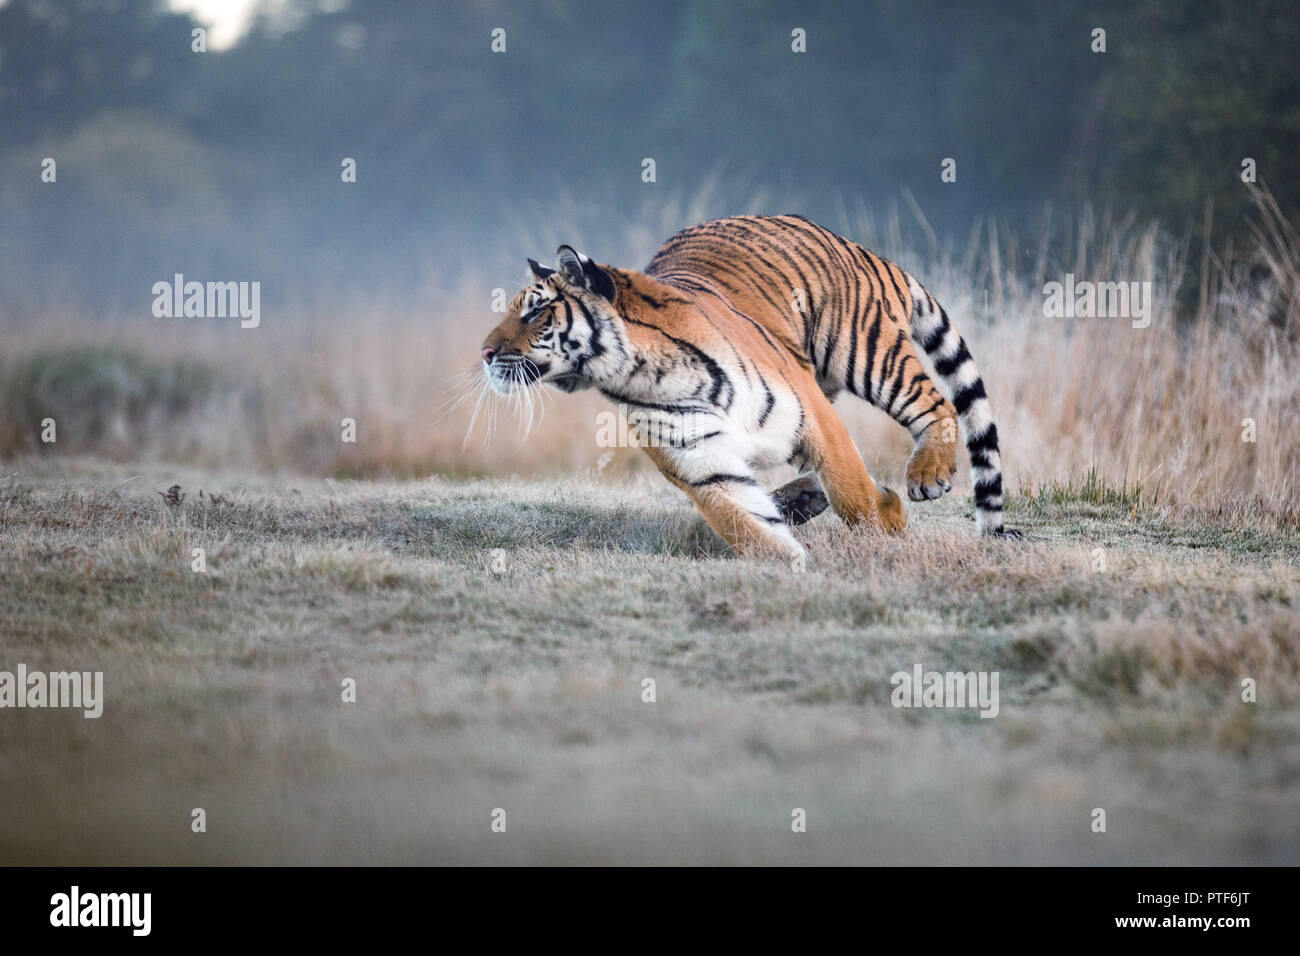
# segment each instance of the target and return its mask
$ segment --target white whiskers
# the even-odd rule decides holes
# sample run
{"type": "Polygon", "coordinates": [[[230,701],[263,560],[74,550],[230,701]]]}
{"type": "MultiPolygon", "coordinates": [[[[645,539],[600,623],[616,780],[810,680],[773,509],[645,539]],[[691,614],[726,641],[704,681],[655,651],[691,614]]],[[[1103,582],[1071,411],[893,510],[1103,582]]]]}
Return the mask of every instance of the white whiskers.
{"type": "Polygon", "coordinates": [[[462,452],[467,448],[482,414],[484,443],[489,444],[496,429],[498,412],[503,404],[508,405],[518,420],[520,438],[525,438],[544,420],[545,402],[543,394],[534,387],[539,370],[535,364],[524,356],[500,365],[499,377],[510,387],[503,397],[492,386],[492,378],[486,366],[478,366],[452,377],[448,382],[454,393],[439,412],[434,424],[442,421],[473,399],[469,420],[461,447],[462,452]]]}

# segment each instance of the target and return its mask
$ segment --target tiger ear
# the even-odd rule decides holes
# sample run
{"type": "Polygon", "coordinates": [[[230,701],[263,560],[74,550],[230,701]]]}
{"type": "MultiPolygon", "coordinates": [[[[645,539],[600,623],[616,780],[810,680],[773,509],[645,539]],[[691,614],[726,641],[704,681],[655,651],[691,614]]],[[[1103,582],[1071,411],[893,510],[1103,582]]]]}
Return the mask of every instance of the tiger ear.
{"type": "Polygon", "coordinates": [[[568,245],[561,245],[557,251],[558,267],[565,280],[576,286],[590,290],[612,302],[615,297],[615,284],[609,273],[602,269],[586,256],[578,252],[568,245]]]}
{"type": "Polygon", "coordinates": [[[530,258],[527,261],[534,277],[539,280],[543,280],[554,274],[555,270],[543,266],[534,259],[530,258]]]}
{"type": "Polygon", "coordinates": [[[571,284],[583,288],[587,288],[587,280],[581,257],[571,246],[561,245],[557,251],[558,269],[565,280],[571,284]]]}

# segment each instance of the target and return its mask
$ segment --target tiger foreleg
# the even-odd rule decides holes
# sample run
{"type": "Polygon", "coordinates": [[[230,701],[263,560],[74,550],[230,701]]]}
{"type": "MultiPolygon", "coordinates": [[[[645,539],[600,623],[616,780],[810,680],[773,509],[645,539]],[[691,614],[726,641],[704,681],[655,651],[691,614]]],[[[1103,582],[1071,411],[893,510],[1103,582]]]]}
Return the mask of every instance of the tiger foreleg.
{"type": "Polygon", "coordinates": [[[735,462],[725,463],[690,458],[674,460],[659,448],[645,448],[647,453],[668,479],[688,495],[711,528],[738,554],[744,557],[790,560],[804,557],[806,551],[794,536],[773,499],[747,469],[735,462]]]}
{"type": "Polygon", "coordinates": [[[739,555],[743,557],[793,559],[805,554],[804,548],[794,537],[771,497],[757,485],[729,483],[686,488],[687,493],[712,529],[739,555]]]}

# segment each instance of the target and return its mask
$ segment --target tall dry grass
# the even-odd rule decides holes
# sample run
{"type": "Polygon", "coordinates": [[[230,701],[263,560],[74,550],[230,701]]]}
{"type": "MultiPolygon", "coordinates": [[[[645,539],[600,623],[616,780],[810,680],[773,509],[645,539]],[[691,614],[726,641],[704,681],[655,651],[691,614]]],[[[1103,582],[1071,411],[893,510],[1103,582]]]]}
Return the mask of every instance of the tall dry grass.
{"type": "MultiPolygon", "coordinates": [[[[1159,506],[1224,509],[1294,521],[1300,510],[1297,469],[1300,428],[1300,242],[1270,197],[1260,193],[1257,240],[1248,251],[1225,249],[1189,264],[1188,244],[1132,220],[1086,214],[1072,221],[1046,216],[1032,247],[988,223],[979,224],[961,249],[939,242],[914,208],[921,249],[905,240],[901,216],[882,221],[846,208],[836,227],[913,272],[942,301],[969,343],[988,385],[1000,427],[1009,489],[1040,489],[1091,472],[1108,485],[1136,489],[1138,499],[1159,506]],[[1150,327],[1136,330],[1126,318],[1046,319],[1042,286],[1068,273],[1080,280],[1150,282],[1155,293],[1150,327]],[[1256,441],[1242,441],[1252,419],[1256,441]]],[[[265,314],[260,329],[242,330],[231,320],[155,319],[106,324],[53,315],[44,324],[5,328],[0,365],[0,456],[12,461],[31,455],[85,455],[316,475],[531,474],[634,471],[648,467],[637,449],[597,446],[598,415],[611,409],[598,395],[541,392],[541,418],[525,436],[518,407],[488,398],[470,427],[476,396],[454,405],[475,383],[479,342],[499,317],[489,310],[492,287],[514,288],[511,277],[483,276],[436,302],[303,307],[292,316],[265,314]],[[40,442],[41,420],[57,420],[57,444],[40,442]],[[357,443],[339,440],[344,417],[357,421],[357,443]]],[[[870,467],[887,483],[899,483],[910,443],[902,429],[854,399],[839,404],[870,467]]],[[[663,238],[712,206],[707,197],[666,207],[654,221],[663,238]]],[[[640,222],[619,243],[642,263],[657,241],[640,222]]],[[[542,244],[521,229],[520,258],[542,244]]]]}

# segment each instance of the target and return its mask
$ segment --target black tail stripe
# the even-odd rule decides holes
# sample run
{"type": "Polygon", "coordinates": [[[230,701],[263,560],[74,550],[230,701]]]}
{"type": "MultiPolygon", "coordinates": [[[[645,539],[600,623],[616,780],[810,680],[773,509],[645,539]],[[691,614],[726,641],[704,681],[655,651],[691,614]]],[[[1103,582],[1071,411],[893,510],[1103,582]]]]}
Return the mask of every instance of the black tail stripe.
{"type": "Polygon", "coordinates": [[[968,436],[967,447],[972,456],[977,452],[999,451],[998,434],[996,424],[991,424],[981,436],[968,436]]]}
{"type": "Polygon", "coordinates": [[[987,397],[982,380],[978,379],[971,384],[960,389],[954,394],[953,403],[959,415],[966,413],[974,402],[987,397]]]}
{"type": "Polygon", "coordinates": [[[966,343],[962,340],[955,355],[949,358],[937,360],[935,364],[936,373],[943,378],[948,378],[967,361],[971,360],[972,356],[967,348],[966,343]]]}

